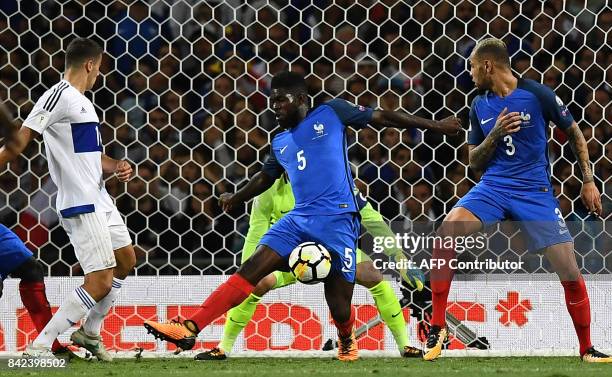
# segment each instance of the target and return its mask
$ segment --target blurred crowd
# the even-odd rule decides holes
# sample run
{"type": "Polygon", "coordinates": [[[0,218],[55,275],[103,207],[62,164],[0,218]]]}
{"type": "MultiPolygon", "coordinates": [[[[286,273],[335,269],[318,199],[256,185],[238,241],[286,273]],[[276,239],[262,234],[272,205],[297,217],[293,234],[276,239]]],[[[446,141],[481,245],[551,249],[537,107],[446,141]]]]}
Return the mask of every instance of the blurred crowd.
{"type": "MultiPolygon", "coordinates": [[[[106,186],[124,215],[140,254],[137,274],[212,274],[233,272],[241,258],[239,254],[248,225],[248,205],[224,215],[216,203],[219,193],[234,191],[259,169],[267,154],[270,136],[277,126],[266,102],[272,74],[289,69],[305,74],[314,107],[337,96],[362,105],[389,110],[402,110],[435,120],[457,113],[467,127],[467,112],[475,92],[465,63],[476,41],[486,36],[497,36],[507,42],[515,74],[547,83],[568,106],[585,134],[599,187],[604,188],[604,213],[610,214],[610,175],[612,171],[610,84],[612,61],[608,32],[612,26],[612,12],[605,1],[551,1],[489,1],[306,0],[108,1],[54,1],[20,2],[3,0],[0,6],[0,97],[21,121],[26,117],[37,98],[62,77],[64,48],[74,36],[93,37],[105,47],[101,77],[90,96],[102,121],[106,155],[128,159],[136,166],[136,176],[126,185],[110,177],[106,186]]],[[[467,167],[466,135],[447,137],[427,132],[366,129],[348,132],[349,155],[358,186],[389,221],[439,221],[478,179],[467,167]]],[[[71,247],[54,214],[54,187],[47,172],[41,139],[0,177],[2,192],[1,221],[29,239],[53,274],[79,273],[71,247]]],[[[553,127],[549,152],[553,168],[553,184],[566,220],[579,220],[588,216],[580,200],[580,173],[563,133],[553,127]]],[[[585,270],[594,272],[606,264],[605,252],[593,243],[583,250],[585,270]]],[[[609,255],[610,233],[600,243],[609,255]]],[[[607,259],[608,272],[612,270],[612,260],[607,259]]]]}

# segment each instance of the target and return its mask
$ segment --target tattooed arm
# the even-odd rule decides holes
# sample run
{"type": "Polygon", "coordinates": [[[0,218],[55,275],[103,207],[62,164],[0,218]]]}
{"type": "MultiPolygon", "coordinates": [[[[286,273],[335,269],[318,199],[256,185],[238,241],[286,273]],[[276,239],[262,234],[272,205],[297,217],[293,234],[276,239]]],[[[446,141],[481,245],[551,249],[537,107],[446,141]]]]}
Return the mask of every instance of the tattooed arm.
{"type": "Polygon", "coordinates": [[[520,114],[516,112],[507,113],[507,108],[505,108],[498,117],[495,125],[484,140],[478,145],[469,145],[469,162],[470,168],[476,171],[482,171],[492,157],[496,149],[498,140],[509,134],[511,134],[519,131],[521,122],[520,114]]]}
{"type": "Polygon", "coordinates": [[[564,130],[568,138],[568,141],[582,172],[583,182],[581,193],[581,198],[584,204],[590,213],[594,213],[600,216],[602,215],[602,206],[600,193],[595,184],[589,158],[587,143],[582,132],[576,123],[574,121],[571,126],[564,130]]]}

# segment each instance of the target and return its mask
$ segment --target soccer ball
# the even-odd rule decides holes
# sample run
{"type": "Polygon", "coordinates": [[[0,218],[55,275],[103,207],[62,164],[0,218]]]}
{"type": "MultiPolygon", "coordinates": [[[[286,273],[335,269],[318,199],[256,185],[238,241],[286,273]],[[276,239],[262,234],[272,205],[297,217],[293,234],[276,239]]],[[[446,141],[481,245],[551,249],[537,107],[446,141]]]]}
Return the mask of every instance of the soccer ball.
{"type": "Polygon", "coordinates": [[[289,257],[289,266],[292,273],[300,282],[307,284],[315,284],[324,280],[329,274],[331,267],[331,258],[329,253],[326,248],[313,242],[306,242],[297,246],[292,252],[289,257]]]}

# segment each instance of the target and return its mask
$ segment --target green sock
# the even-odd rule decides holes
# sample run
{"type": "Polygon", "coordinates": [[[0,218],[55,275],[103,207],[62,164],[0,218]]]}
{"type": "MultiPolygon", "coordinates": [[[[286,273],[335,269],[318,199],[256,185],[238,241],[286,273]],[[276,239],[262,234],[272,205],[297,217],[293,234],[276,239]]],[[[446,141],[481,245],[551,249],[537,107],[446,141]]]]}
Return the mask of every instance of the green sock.
{"type": "Polygon", "coordinates": [[[258,305],[262,298],[251,293],[242,303],[228,311],[224,327],[223,337],[218,347],[225,352],[230,353],[237,338],[240,333],[252,318],[258,305]]]}
{"type": "Polygon", "coordinates": [[[397,297],[388,281],[383,281],[369,289],[373,297],[378,310],[383,320],[390,330],[395,340],[399,350],[402,352],[405,346],[409,345],[408,337],[407,333],[405,320],[397,297]]]}

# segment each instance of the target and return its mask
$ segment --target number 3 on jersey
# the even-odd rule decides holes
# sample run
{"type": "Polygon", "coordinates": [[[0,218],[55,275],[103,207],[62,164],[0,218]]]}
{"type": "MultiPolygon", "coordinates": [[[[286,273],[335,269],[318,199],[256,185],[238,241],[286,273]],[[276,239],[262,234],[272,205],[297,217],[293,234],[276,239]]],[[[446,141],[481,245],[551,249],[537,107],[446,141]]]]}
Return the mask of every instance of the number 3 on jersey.
{"type": "Polygon", "coordinates": [[[306,166],[306,159],[304,155],[304,150],[299,150],[301,151],[297,152],[298,168],[300,170],[304,170],[306,166]]]}
{"type": "Polygon", "coordinates": [[[506,135],[504,138],[504,142],[505,142],[508,149],[506,149],[506,151],[507,155],[511,156],[514,155],[515,151],[515,147],[512,142],[512,136],[510,135],[506,135]]]}

